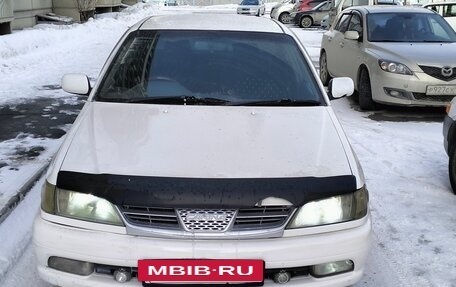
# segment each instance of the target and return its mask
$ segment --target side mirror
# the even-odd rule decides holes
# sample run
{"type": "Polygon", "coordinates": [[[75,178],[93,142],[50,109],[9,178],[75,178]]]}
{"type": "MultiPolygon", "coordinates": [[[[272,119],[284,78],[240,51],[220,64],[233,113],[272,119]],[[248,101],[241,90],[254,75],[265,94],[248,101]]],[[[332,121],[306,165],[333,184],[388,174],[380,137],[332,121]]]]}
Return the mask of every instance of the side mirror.
{"type": "Polygon", "coordinates": [[[331,100],[341,98],[345,96],[349,96],[353,94],[354,90],[354,84],[351,78],[345,77],[338,77],[333,79],[329,81],[328,89],[329,95],[331,100]]]}
{"type": "Polygon", "coordinates": [[[62,79],[61,83],[62,89],[66,92],[74,94],[83,95],[87,95],[89,94],[91,90],[90,83],[88,77],[84,74],[65,74],[62,79]]]}
{"type": "Polygon", "coordinates": [[[346,31],[344,34],[344,38],[350,40],[358,40],[360,37],[359,33],[356,31],[346,31]]]}

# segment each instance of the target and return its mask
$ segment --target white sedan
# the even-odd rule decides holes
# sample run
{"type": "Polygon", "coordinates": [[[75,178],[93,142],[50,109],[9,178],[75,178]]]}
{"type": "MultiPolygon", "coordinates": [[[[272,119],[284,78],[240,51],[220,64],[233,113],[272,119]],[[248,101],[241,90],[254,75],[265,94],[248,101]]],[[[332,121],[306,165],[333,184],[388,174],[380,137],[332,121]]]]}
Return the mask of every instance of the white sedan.
{"type": "MultiPolygon", "coordinates": [[[[75,74],[65,75],[61,84],[65,91],[88,96],[87,101],[50,166],[42,193],[41,212],[35,222],[33,236],[39,275],[53,285],[74,287],[153,286],[158,283],[189,285],[244,284],[251,286],[275,286],[286,283],[290,286],[348,286],[360,280],[365,269],[371,234],[368,192],[359,163],[332,109],[330,100],[303,46],[292,32],[280,23],[271,19],[234,15],[185,14],[149,17],[130,28],[113,51],[93,89],[85,75],[75,74]]],[[[353,93],[353,82],[347,78],[334,78],[329,89],[330,98],[339,98],[353,93]]]]}

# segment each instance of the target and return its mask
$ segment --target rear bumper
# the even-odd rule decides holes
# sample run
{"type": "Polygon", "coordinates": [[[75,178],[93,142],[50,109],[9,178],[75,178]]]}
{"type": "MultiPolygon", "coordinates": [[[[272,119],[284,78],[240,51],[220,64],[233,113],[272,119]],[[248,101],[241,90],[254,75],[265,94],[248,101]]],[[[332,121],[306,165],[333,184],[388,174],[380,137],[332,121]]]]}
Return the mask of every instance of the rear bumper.
{"type": "MultiPolygon", "coordinates": [[[[371,227],[371,222],[368,216],[361,226],[345,230],[321,234],[254,240],[184,240],[141,237],[75,228],[50,222],[38,217],[35,222],[33,241],[37,256],[39,276],[54,285],[75,287],[82,286],[142,286],[134,277],[129,283],[116,283],[111,276],[94,273],[88,276],[80,276],[55,270],[46,266],[50,256],[55,256],[106,265],[129,267],[137,267],[137,260],[149,258],[159,259],[184,258],[263,259],[267,269],[299,267],[350,259],[354,262],[354,270],[347,273],[321,278],[316,278],[309,275],[294,277],[286,286],[347,286],[355,283],[361,279],[364,269],[370,243],[371,227]]],[[[264,286],[277,286],[272,280],[266,280],[264,286]]]]}

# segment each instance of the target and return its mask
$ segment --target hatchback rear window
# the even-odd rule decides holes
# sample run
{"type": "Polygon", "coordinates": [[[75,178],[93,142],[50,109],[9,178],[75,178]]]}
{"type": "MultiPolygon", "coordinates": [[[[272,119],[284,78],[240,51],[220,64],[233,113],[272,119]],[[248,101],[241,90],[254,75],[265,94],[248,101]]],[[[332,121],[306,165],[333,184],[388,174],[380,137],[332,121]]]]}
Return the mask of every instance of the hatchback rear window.
{"type": "Polygon", "coordinates": [[[316,81],[308,64],[294,39],[286,34],[215,31],[140,31],[130,34],[124,42],[102,81],[95,100],[104,101],[134,102],[143,98],[176,97],[188,96],[221,99],[226,103],[232,103],[246,101],[271,101],[285,99],[295,101],[312,101],[318,104],[324,103],[316,81]]]}

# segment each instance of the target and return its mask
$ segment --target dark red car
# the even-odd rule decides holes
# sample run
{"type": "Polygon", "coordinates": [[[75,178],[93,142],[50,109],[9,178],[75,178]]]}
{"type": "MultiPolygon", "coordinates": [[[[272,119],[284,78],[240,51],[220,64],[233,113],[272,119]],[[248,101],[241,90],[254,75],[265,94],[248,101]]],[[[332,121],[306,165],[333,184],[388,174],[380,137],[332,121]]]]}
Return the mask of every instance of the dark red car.
{"type": "Polygon", "coordinates": [[[308,11],[310,10],[322,2],[326,1],[324,0],[299,0],[301,1],[296,2],[295,7],[294,5],[293,11],[298,11],[296,12],[304,11],[308,11]]]}

